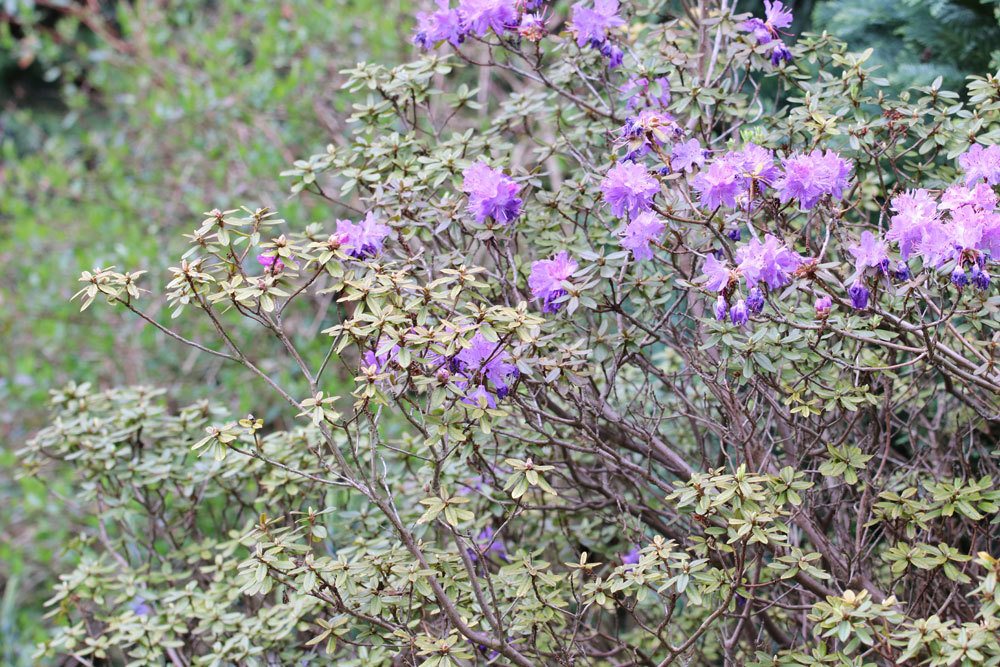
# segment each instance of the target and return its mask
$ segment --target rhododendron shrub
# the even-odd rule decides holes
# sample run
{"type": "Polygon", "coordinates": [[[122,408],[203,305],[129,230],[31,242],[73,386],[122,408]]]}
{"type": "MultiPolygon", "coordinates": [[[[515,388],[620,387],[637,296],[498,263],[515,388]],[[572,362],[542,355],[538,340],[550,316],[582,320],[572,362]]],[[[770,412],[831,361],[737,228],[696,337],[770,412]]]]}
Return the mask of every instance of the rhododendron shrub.
{"type": "Polygon", "coordinates": [[[286,172],[293,194],[328,205],[322,219],[282,221],[255,209],[210,211],[165,286],[145,285],[140,273],[101,268],[83,273],[79,299],[131,310],[179,346],[193,347],[209,362],[241,365],[255,388],[284,398],[290,429],[204,405],[172,409],[150,389],[97,391],[81,384],[56,393],[57,419],[23,451],[29,465],[65,459],[78,469],[81,497],[99,509],[79,567],[67,575],[52,601],[56,626],[40,654],[133,660],[134,664],[621,665],[997,664],[1000,660],[1000,547],[997,455],[1000,217],[997,205],[1000,78],[972,78],[964,97],[933,85],[889,100],[878,74],[829,34],[790,38],[788,6],[768,1],[764,17],[735,12],[732,3],[438,1],[417,14],[414,42],[427,53],[400,67],[362,64],[344,74],[356,96],[349,132],[286,172]],[[281,367],[294,369],[310,390],[296,393],[243,348],[246,323],[282,344],[281,367]],[[195,340],[184,332],[189,318],[207,318],[218,336],[195,340]],[[291,311],[314,313],[319,335],[289,326],[291,311]],[[313,359],[300,345],[310,335],[328,336],[327,354],[313,359]],[[336,374],[352,378],[350,392],[334,392],[336,374]]]}

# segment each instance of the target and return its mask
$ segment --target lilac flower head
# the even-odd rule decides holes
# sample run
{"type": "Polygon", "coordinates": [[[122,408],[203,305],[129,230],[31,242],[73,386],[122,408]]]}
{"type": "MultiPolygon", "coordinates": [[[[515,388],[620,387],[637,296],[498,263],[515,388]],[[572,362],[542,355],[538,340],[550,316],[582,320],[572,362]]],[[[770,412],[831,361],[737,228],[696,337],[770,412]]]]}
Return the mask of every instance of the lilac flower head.
{"type": "Polygon", "coordinates": [[[675,143],[673,147],[670,162],[672,170],[679,172],[693,172],[696,168],[700,168],[704,166],[706,156],[706,152],[697,139],[691,139],[687,141],[675,143]]]}
{"type": "Polygon", "coordinates": [[[780,176],[780,172],[775,164],[773,152],[752,143],[748,143],[742,151],[730,152],[722,158],[738,168],[742,177],[759,185],[770,185],[780,176]]]}
{"type": "Polygon", "coordinates": [[[458,12],[467,31],[481,37],[485,36],[491,29],[498,35],[502,35],[506,28],[516,26],[518,22],[518,15],[513,0],[459,0],[458,12]]]}
{"type": "Polygon", "coordinates": [[[608,59],[608,69],[615,69],[623,64],[624,53],[619,47],[607,41],[600,46],[600,52],[604,57],[608,59]]]}
{"type": "Polygon", "coordinates": [[[849,251],[855,260],[855,267],[859,274],[869,268],[877,268],[886,274],[888,270],[888,261],[886,243],[866,229],[861,235],[860,242],[849,247],[849,251]]]}
{"type": "Polygon", "coordinates": [[[956,209],[962,206],[971,206],[987,212],[992,212],[997,208],[998,202],[997,195],[991,186],[984,182],[978,182],[973,186],[967,187],[957,184],[950,186],[943,194],[938,208],[943,211],[956,209]]]}
{"type": "Polygon", "coordinates": [[[535,261],[532,265],[528,283],[534,298],[539,299],[543,305],[543,312],[551,313],[558,311],[562,304],[554,302],[566,294],[563,284],[576,270],[578,266],[577,262],[571,259],[567,251],[562,251],[550,259],[535,261]]]}
{"type": "Polygon", "coordinates": [[[892,275],[894,279],[901,282],[909,280],[911,276],[910,268],[906,262],[901,261],[897,265],[896,269],[893,271],[892,275]]]}
{"type": "Polygon", "coordinates": [[[634,545],[629,551],[622,556],[622,561],[624,565],[633,565],[638,564],[641,558],[641,551],[638,545],[634,545]]]}
{"type": "Polygon", "coordinates": [[[400,350],[400,346],[388,337],[383,337],[378,343],[374,349],[366,351],[363,357],[363,363],[365,368],[369,368],[374,367],[376,373],[380,373],[384,372],[390,362],[395,360],[400,350]]]}
{"type": "Polygon", "coordinates": [[[438,42],[447,41],[456,47],[464,41],[465,31],[462,25],[462,20],[458,10],[449,7],[449,0],[436,0],[437,10],[416,13],[417,25],[414,32],[413,42],[424,49],[432,49],[438,42]]]}
{"type": "Polygon", "coordinates": [[[691,182],[695,190],[699,192],[701,205],[709,209],[715,209],[723,205],[733,208],[737,207],[737,197],[745,191],[745,180],[741,174],[739,166],[728,160],[719,159],[713,162],[707,169],[698,173],[691,182]]]}
{"type": "Polygon", "coordinates": [[[378,221],[373,212],[368,212],[362,222],[355,224],[348,220],[337,220],[336,234],[339,238],[342,250],[347,254],[358,259],[362,259],[376,256],[382,252],[385,239],[391,232],[391,227],[378,221]]]}
{"type": "Polygon", "coordinates": [[[981,291],[985,291],[990,287],[991,277],[987,270],[976,265],[974,265],[971,272],[971,281],[974,286],[981,291]]]}
{"type": "Polygon", "coordinates": [[[960,290],[969,284],[969,276],[960,264],[956,266],[951,275],[951,280],[960,290]]]}
{"type": "Polygon", "coordinates": [[[500,170],[491,168],[483,162],[478,162],[464,170],[462,190],[469,195],[468,209],[479,223],[483,223],[489,218],[500,224],[504,225],[515,219],[520,213],[523,201],[517,195],[521,186],[500,170]]]}
{"type": "Polygon", "coordinates": [[[468,399],[485,394],[488,402],[494,407],[492,395],[487,390],[486,386],[487,381],[500,399],[505,398],[517,374],[516,366],[510,362],[510,356],[502,347],[500,343],[491,342],[480,333],[476,333],[469,342],[469,346],[461,350],[456,356],[457,365],[465,377],[465,381],[460,382],[460,386],[467,386],[469,382],[477,385],[469,393],[468,399]]]}
{"type": "Polygon", "coordinates": [[[977,181],[983,180],[991,186],[1000,184],[1000,145],[993,145],[986,147],[978,143],[972,145],[968,151],[959,157],[959,164],[966,173],[966,184],[971,185],[977,181]]]}
{"type": "Polygon", "coordinates": [[[832,309],[833,304],[832,299],[829,295],[822,295],[815,302],[815,309],[817,317],[821,318],[825,318],[828,316],[832,309]]]}
{"type": "Polygon", "coordinates": [[[728,305],[724,297],[720,294],[717,298],[714,308],[714,312],[715,318],[719,321],[726,321],[728,314],[728,305]]]}
{"type": "Polygon", "coordinates": [[[748,295],[746,299],[746,305],[748,312],[752,315],[756,315],[762,312],[765,302],[763,292],[758,287],[754,286],[748,290],[748,295]]]}
{"type": "Polygon", "coordinates": [[[852,306],[858,310],[863,310],[867,308],[870,294],[868,289],[859,278],[852,284],[848,290],[848,294],[851,300],[852,306]]]}
{"type": "Polygon", "coordinates": [[[678,138],[684,133],[671,114],[654,109],[644,109],[635,117],[627,119],[621,130],[621,138],[619,143],[628,147],[628,159],[642,156],[649,152],[653,146],[661,146],[668,142],[678,138]]]}
{"type": "Polygon", "coordinates": [[[708,279],[706,283],[706,288],[715,292],[723,292],[735,278],[730,268],[713,254],[707,254],[703,269],[703,273],[708,279]]]}
{"type": "Polygon", "coordinates": [[[772,289],[777,289],[791,282],[791,273],[805,261],[799,254],[789,249],[774,236],[767,233],[763,243],[753,238],[745,245],[738,248],[735,254],[737,269],[742,275],[748,286],[754,286],[763,281],[772,289]]]}
{"type": "Polygon", "coordinates": [[[610,169],[601,183],[605,201],[610,205],[612,213],[618,217],[624,217],[627,212],[631,217],[649,209],[653,199],[660,189],[660,183],[649,173],[644,165],[626,162],[620,162],[610,169]]]}
{"type": "Polygon", "coordinates": [[[765,0],[765,19],[752,18],[744,22],[742,29],[752,33],[756,39],[758,44],[765,44],[779,37],[779,31],[790,26],[793,20],[792,12],[784,7],[783,2],[776,0],[765,0]]]}
{"type": "Polygon", "coordinates": [[[277,254],[262,253],[262,254],[257,255],[257,261],[265,270],[271,273],[280,273],[286,266],[277,254]]]}
{"type": "Polygon", "coordinates": [[[618,15],[619,7],[619,0],[594,0],[593,5],[589,7],[583,2],[578,2],[572,6],[571,29],[576,38],[578,47],[582,47],[589,43],[603,43],[609,30],[624,25],[625,21],[618,15]]]}
{"type": "Polygon", "coordinates": [[[923,238],[928,226],[938,222],[937,205],[927,190],[920,189],[915,191],[908,191],[893,198],[891,202],[891,207],[894,214],[890,219],[890,227],[886,235],[886,240],[898,242],[901,256],[904,260],[908,258],[923,238]]]}
{"type": "Polygon", "coordinates": [[[544,38],[548,33],[545,23],[545,18],[539,14],[525,12],[522,16],[517,31],[520,36],[532,42],[537,42],[544,38]]]}
{"type": "Polygon", "coordinates": [[[732,323],[737,326],[742,326],[746,324],[749,318],[746,304],[743,299],[739,299],[732,307],[729,314],[732,323]]]}
{"type": "Polygon", "coordinates": [[[802,208],[806,210],[812,209],[822,196],[829,195],[834,199],[842,199],[843,191],[847,186],[852,167],[849,161],[843,159],[833,151],[824,152],[817,149],[807,154],[794,154],[782,162],[785,172],[776,184],[781,202],[785,203],[793,199],[798,200],[802,208]]]}
{"type": "Polygon", "coordinates": [[[659,239],[666,227],[662,220],[652,212],[645,212],[638,215],[626,225],[621,243],[622,247],[632,251],[634,259],[638,261],[650,259],[654,256],[649,244],[659,239]]]}
{"type": "Polygon", "coordinates": [[[783,62],[791,62],[793,59],[793,55],[786,45],[781,41],[775,41],[770,53],[770,61],[772,65],[776,67],[783,62]]]}

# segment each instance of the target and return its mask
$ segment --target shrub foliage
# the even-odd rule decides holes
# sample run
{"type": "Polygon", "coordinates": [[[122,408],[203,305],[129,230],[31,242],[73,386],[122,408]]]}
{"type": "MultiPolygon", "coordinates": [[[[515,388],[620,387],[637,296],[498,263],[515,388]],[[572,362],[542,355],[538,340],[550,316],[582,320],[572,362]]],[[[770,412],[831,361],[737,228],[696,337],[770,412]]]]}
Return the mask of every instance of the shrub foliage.
{"type": "Polygon", "coordinates": [[[241,367],[259,395],[282,397],[298,426],[278,431],[253,415],[237,419],[206,403],[174,409],[158,390],[69,387],[54,394],[55,418],[21,453],[30,470],[59,461],[75,468],[79,498],[98,510],[78,546],[86,555],[50,599],[55,628],[39,655],[173,665],[300,664],[331,659],[346,665],[999,664],[997,451],[999,300],[990,281],[1000,243],[995,187],[1000,181],[1000,78],[974,77],[963,97],[936,84],[888,98],[878,72],[828,33],[786,39],[789,18],[777,2],[755,20],[724,2],[545,3],[464,0],[418,15],[416,40],[429,54],[397,68],[363,63],[346,73],[353,132],[284,172],[294,194],[328,203],[329,219],[281,221],[271,210],[248,208],[208,211],[162,290],[143,283],[142,272],[100,268],[83,273],[82,306],[105,300],[210,359],[241,367]],[[275,377],[232,331],[249,323],[279,346],[310,392],[303,396],[275,377]],[[326,340],[320,355],[305,322],[319,319],[326,340]],[[354,378],[348,393],[330,393],[337,372],[354,378]],[[213,336],[185,332],[194,318],[208,322],[213,336]]]}

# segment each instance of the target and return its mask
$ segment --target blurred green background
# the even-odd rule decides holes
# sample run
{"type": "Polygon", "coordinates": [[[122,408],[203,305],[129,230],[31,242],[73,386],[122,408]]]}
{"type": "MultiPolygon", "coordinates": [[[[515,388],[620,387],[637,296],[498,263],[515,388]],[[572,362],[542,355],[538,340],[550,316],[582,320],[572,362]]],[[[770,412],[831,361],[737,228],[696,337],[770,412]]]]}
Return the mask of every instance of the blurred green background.
{"type": "MultiPolygon", "coordinates": [[[[415,0],[372,2],[339,0],[0,0],[0,413],[0,544],[0,665],[29,665],[57,560],[74,557],[58,547],[81,526],[79,517],[66,513],[69,471],[51,471],[44,480],[17,478],[14,453],[45,419],[48,390],[74,380],[105,387],[132,382],[167,386],[175,400],[186,403],[210,394],[229,402],[236,414],[263,406],[243,374],[188,353],[130,316],[98,306],[81,314],[69,300],[81,270],[102,266],[149,270],[148,285],[164,285],[165,268],[176,263],[183,238],[210,208],[273,207],[296,226],[330,217],[330,209],[306,198],[291,199],[278,174],[294,160],[319,151],[342,131],[350,100],[339,92],[339,70],[366,59],[395,64],[413,56],[408,33],[415,0]]],[[[895,88],[925,85],[942,75],[946,89],[962,90],[966,76],[1000,69],[1000,0],[801,0],[788,3],[796,10],[795,32],[828,30],[860,50],[871,47],[895,88]]],[[[738,10],[760,12],[761,2],[741,2],[738,10]]],[[[554,11],[565,15],[570,3],[562,2],[554,11]]]]}

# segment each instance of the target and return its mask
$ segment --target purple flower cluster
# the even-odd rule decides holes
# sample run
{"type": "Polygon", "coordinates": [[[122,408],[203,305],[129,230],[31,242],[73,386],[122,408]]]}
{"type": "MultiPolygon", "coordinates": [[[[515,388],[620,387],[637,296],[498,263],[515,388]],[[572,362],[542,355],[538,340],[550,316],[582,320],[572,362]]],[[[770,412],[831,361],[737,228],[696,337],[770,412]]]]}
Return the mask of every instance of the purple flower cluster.
{"type": "Polygon", "coordinates": [[[621,245],[632,252],[634,259],[638,261],[651,259],[653,255],[650,245],[661,237],[666,228],[664,222],[652,212],[646,211],[635,216],[624,228],[621,245]]]}
{"type": "Polygon", "coordinates": [[[518,374],[516,366],[510,362],[510,356],[500,343],[491,342],[480,333],[476,333],[469,342],[468,346],[461,350],[452,361],[451,367],[462,376],[456,379],[456,384],[467,392],[463,403],[475,406],[485,405],[492,408],[496,406],[497,400],[505,398],[518,374]]]}
{"type": "Polygon", "coordinates": [[[609,30],[625,25],[625,21],[618,15],[619,7],[619,0],[593,0],[593,4],[588,6],[586,2],[578,2],[573,5],[570,23],[570,28],[576,39],[577,45],[582,48],[587,45],[601,52],[609,61],[609,68],[615,68],[621,64],[624,55],[620,48],[614,45],[608,38],[609,30]]]}
{"type": "Polygon", "coordinates": [[[673,145],[670,162],[671,169],[676,172],[692,172],[697,168],[703,168],[707,155],[707,151],[703,148],[697,139],[691,139],[685,142],[678,142],[673,145]]]}
{"type": "Polygon", "coordinates": [[[650,152],[655,147],[662,146],[683,136],[683,131],[670,113],[650,108],[641,111],[637,116],[627,119],[620,132],[621,138],[618,145],[627,146],[627,154],[623,159],[627,161],[634,161],[650,152]]]}
{"type": "Polygon", "coordinates": [[[660,189],[660,185],[656,178],[649,173],[644,165],[625,161],[620,162],[610,169],[601,183],[601,187],[605,200],[609,205],[613,214],[618,217],[635,216],[650,209],[653,199],[660,189]]]}
{"type": "Polygon", "coordinates": [[[484,223],[488,218],[502,225],[506,225],[516,218],[520,213],[523,201],[517,195],[521,187],[511,178],[498,169],[494,169],[482,162],[477,162],[463,171],[464,179],[462,189],[469,197],[468,209],[479,223],[484,223]]]}
{"type": "Polygon", "coordinates": [[[542,311],[548,313],[553,313],[558,311],[562,304],[557,300],[566,295],[566,291],[563,284],[578,268],[577,262],[572,259],[567,251],[562,251],[550,259],[535,261],[532,265],[528,283],[534,298],[542,302],[542,311]]]}
{"type": "Polygon", "coordinates": [[[781,173],[775,165],[773,152],[749,142],[742,151],[731,151],[717,159],[705,170],[697,174],[692,181],[692,185],[700,196],[700,202],[705,208],[714,209],[721,206],[746,208],[754,202],[767,187],[771,186],[781,173]]]}
{"type": "Polygon", "coordinates": [[[391,232],[391,228],[379,221],[373,213],[368,212],[362,222],[355,224],[348,220],[337,220],[336,235],[340,243],[340,248],[347,254],[357,259],[374,258],[382,252],[385,239],[391,232]]]}
{"type": "Polygon", "coordinates": [[[518,30],[523,22],[513,0],[459,0],[457,8],[451,8],[449,0],[436,0],[436,10],[416,13],[417,22],[412,41],[422,48],[429,49],[440,43],[447,41],[454,46],[461,44],[469,33],[479,37],[485,37],[491,30],[499,36],[508,30],[518,30]]]}
{"type": "Polygon", "coordinates": [[[258,262],[264,269],[266,271],[273,274],[280,273],[285,267],[284,262],[275,254],[261,253],[256,258],[258,262]]]}
{"type": "Polygon", "coordinates": [[[767,46],[770,51],[770,61],[776,66],[783,61],[792,61],[792,54],[782,40],[780,30],[789,27],[793,20],[792,12],[783,6],[783,2],[777,1],[765,0],[765,19],[752,18],[744,22],[742,26],[743,30],[750,33],[755,39],[757,44],[767,46]]]}
{"type": "Polygon", "coordinates": [[[851,163],[832,151],[821,151],[817,149],[807,154],[794,154],[782,161],[784,174],[774,183],[779,192],[779,199],[783,204],[795,199],[804,210],[812,209],[822,197],[828,195],[835,200],[841,199],[849,181],[852,169],[851,163]]]}
{"type": "Polygon", "coordinates": [[[956,184],[948,188],[937,203],[928,191],[920,190],[903,193],[892,200],[890,227],[884,238],[898,244],[901,258],[905,261],[914,255],[920,256],[924,265],[938,269],[951,262],[955,264],[951,278],[957,286],[964,287],[970,284],[982,290],[988,288],[991,280],[987,265],[1000,255],[1000,215],[997,211],[997,196],[986,183],[979,182],[971,187],[956,184]]]}
{"type": "Polygon", "coordinates": [[[803,264],[804,258],[784,245],[778,238],[768,234],[762,242],[754,238],[736,250],[734,257],[736,267],[731,268],[712,253],[707,257],[703,269],[707,288],[719,293],[714,309],[715,317],[721,321],[729,319],[738,326],[745,324],[751,315],[760,314],[765,303],[764,292],[761,283],[772,291],[781,288],[791,282],[793,272],[803,264]],[[739,298],[734,294],[742,277],[747,289],[747,298],[739,298]]]}
{"type": "Polygon", "coordinates": [[[978,181],[984,181],[991,186],[1000,184],[1000,145],[993,145],[986,147],[977,143],[972,146],[966,153],[959,157],[959,165],[966,174],[966,185],[970,186],[978,181]]]}

